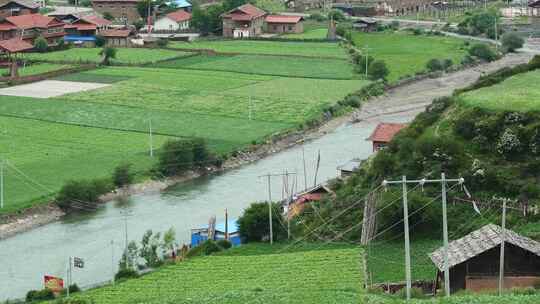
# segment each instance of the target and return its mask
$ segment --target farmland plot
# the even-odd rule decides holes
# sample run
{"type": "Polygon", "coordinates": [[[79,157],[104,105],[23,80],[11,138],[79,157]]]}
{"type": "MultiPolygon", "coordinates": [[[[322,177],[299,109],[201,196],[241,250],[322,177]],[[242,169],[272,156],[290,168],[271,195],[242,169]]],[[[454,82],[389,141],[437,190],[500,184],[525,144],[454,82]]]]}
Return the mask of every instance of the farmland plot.
{"type": "MultiPolygon", "coordinates": [[[[154,273],[116,285],[90,291],[75,297],[92,299],[96,304],[123,303],[202,303],[206,304],[217,303],[324,303],[359,303],[362,292],[362,281],[360,251],[358,247],[351,246],[344,249],[327,249],[276,254],[241,255],[243,248],[233,249],[233,255],[221,255],[196,258],[160,269],[154,273]]],[[[247,245],[246,249],[250,251],[253,245],[247,245]]]]}
{"type": "MultiPolygon", "coordinates": [[[[71,49],[44,53],[31,53],[25,54],[25,58],[36,61],[55,62],[91,63],[98,63],[102,60],[102,56],[99,54],[102,48],[69,48],[71,49]]],[[[113,63],[134,64],[139,64],[150,63],[168,59],[191,55],[191,53],[179,52],[180,51],[158,49],[136,48],[118,48],[116,59],[113,59],[113,63]]]]}

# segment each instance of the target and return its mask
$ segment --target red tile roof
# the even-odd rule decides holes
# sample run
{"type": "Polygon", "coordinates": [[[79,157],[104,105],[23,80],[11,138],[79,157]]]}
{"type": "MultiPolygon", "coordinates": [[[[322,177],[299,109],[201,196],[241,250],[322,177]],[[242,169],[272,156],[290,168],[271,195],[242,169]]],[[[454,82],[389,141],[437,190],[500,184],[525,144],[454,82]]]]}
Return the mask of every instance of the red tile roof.
{"type": "Polygon", "coordinates": [[[234,20],[241,21],[247,21],[264,16],[266,13],[265,11],[258,8],[253,5],[248,3],[234,9],[228,12],[223,15],[224,18],[230,18],[234,20]]]}
{"type": "Polygon", "coordinates": [[[7,21],[15,26],[20,29],[41,28],[47,28],[51,26],[60,25],[65,24],[53,17],[45,16],[38,14],[26,14],[28,15],[13,16],[7,17],[6,20],[7,21]]]}
{"type": "Polygon", "coordinates": [[[73,23],[68,25],[67,26],[66,24],[65,29],[75,29],[79,31],[90,30],[95,30],[97,29],[96,25],[92,24],[84,23],[73,23]]]}
{"type": "Polygon", "coordinates": [[[304,19],[300,16],[295,16],[277,15],[268,15],[264,20],[268,23],[280,23],[295,24],[303,20],[304,19]]]}
{"type": "Polygon", "coordinates": [[[128,29],[124,30],[120,30],[116,29],[118,30],[109,30],[101,31],[100,34],[101,35],[105,37],[122,37],[126,38],[130,36],[131,32],[132,31],[128,29]]]}
{"type": "Polygon", "coordinates": [[[28,42],[25,41],[18,38],[14,38],[6,40],[1,40],[0,43],[0,49],[5,51],[9,53],[14,53],[29,50],[33,48],[33,45],[28,42]]]}
{"type": "Polygon", "coordinates": [[[85,16],[81,17],[82,20],[93,24],[99,27],[100,26],[105,26],[112,25],[112,23],[111,21],[101,17],[94,15],[87,15],[89,16],[85,16]]]}
{"type": "Polygon", "coordinates": [[[376,142],[384,142],[386,143],[391,141],[395,134],[399,132],[399,131],[407,126],[406,124],[392,123],[379,123],[371,135],[368,139],[369,140],[376,142]]]}
{"type": "Polygon", "coordinates": [[[4,22],[0,23],[0,31],[10,31],[16,29],[17,27],[12,24],[8,22],[4,22]]]}
{"type": "Polygon", "coordinates": [[[186,21],[191,19],[191,15],[190,13],[183,10],[179,10],[174,12],[173,12],[166,15],[168,18],[178,23],[181,22],[186,21]]]}

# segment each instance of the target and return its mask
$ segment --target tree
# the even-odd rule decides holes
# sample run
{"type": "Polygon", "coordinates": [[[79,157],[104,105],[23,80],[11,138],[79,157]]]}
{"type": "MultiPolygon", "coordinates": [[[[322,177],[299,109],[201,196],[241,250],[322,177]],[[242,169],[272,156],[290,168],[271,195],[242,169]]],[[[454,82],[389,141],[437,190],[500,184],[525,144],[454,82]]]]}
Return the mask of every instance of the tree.
{"type": "Polygon", "coordinates": [[[99,55],[102,56],[102,64],[105,65],[109,65],[111,64],[111,60],[116,58],[117,51],[116,49],[111,47],[106,46],[100,51],[99,55]]]}
{"type": "Polygon", "coordinates": [[[145,266],[150,267],[157,267],[161,265],[162,261],[158,252],[158,250],[161,246],[160,238],[162,237],[160,232],[154,234],[152,230],[147,230],[143,236],[141,242],[141,247],[139,251],[139,257],[145,261],[145,266]]]}
{"type": "Polygon", "coordinates": [[[110,21],[114,20],[114,16],[109,12],[104,12],[103,14],[103,18],[110,21]]]}
{"type": "Polygon", "coordinates": [[[199,30],[202,35],[206,35],[210,33],[217,33],[221,30],[222,26],[222,21],[220,16],[225,12],[223,6],[219,4],[215,4],[203,9],[198,6],[194,6],[192,10],[192,17],[191,24],[195,29],[199,30]]]}
{"type": "MultiPolygon", "coordinates": [[[[238,219],[239,231],[242,238],[248,242],[258,242],[268,240],[270,234],[268,204],[267,202],[252,203],[246,210],[245,208],[243,215],[238,219]]],[[[273,232],[273,239],[278,240],[286,236],[286,232],[282,224],[282,217],[280,207],[278,203],[272,203],[272,208],[273,216],[272,220],[273,232]]]]}
{"type": "Polygon", "coordinates": [[[524,39],[516,34],[517,33],[508,33],[503,35],[502,39],[502,43],[503,49],[507,51],[508,52],[513,52],[518,49],[522,47],[524,43],[524,39]]]}
{"type": "Polygon", "coordinates": [[[380,80],[378,79],[386,80],[386,78],[389,74],[389,71],[384,61],[380,60],[376,60],[370,64],[368,68],[368,74],[370,79],[375,80],[380,80]]]}
{"type": "Polygon", "coordinates": [[[193,166],[194,160],[193,146],[191,142],[186,140],[168,140],[163,146],[159,155],[158,168],[161,173],[167,176],[171,176],[179,174],[189,169],[193,166]]]}
{"type": "Polygon", "coordinates": [[[96,47],[101,47],[105,46],[106,42],[106,40],[103,36],[99,35],[96,35],[95,38],[96,38],[95,43],[96,47]]]}
{"type": "Polygon", "coordinates": [[[345,20],[345,17],[342,11],[334,9],[335,10],[331,10],[328,14],[328,19],[332,19],[337,22],[345,20]]]}
{"type": "Polygon", "coordinates": [[[44,37],[40,36],[34,40],[34,49],[41,53],[47,52],[48,50],[48,43],[46,39],[44,37]]]}
{"type": "Polygon", "coordinates": [[[222,6],[223,4],[223,10],[225,11],[229,11],[235,8],[245,4],[249,2],[246,0],[224,0],[222,6]]]}
{"type": "Polygon", "coordinates": [[[198,166],[203,166],[206,162],[208,160],[211,158],[211,154],[207,147],[205,140],[201,138],[197,138],[192,141],[193,149],[193,159],[194,163],[198,166]]]}
{"type": "Polygon", "coordinates": [[[124,163],[126,164],[121,164],[117,166],[114,170],[113,175],[113,182],[116,187],[120,188],[130,184],[133,183],[134,178],[134,174],[131,170],[132,164],[128,163],[124,163]]]}
{"type": "Polygon", "coordinates": [[[65,210],[75,209],[85,211],[90,211],[99,200],[99,196],[110,190],[110,186],[103,180],[80,180],[78,181],[68,181],[60,190],[56,198],[56,204],[60,207],[65,210]]]}
{"type": "Polygon", "coordinates": [[[453,63],[452,59],[446,59],[442,62],[444,70],[447,71],[452,67],[454,63],[453,63]]]}
{"type": "Polygon", "coordinates": [[[443,70],[443,63],[438,59],[432,59],[427,62],[426,67],[430,72],[440,71],[443,70]]]}

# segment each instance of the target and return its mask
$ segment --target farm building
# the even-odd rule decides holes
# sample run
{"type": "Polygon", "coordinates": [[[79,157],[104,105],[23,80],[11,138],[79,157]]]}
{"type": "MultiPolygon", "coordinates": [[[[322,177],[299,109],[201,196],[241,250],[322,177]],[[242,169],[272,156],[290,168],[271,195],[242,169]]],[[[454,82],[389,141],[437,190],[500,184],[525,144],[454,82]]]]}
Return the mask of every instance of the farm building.
{"type": "Polygon", "coordinates": [[[88,7],[75,7],[57,6],[54,11],[47,13],[46,16],[54,17],[63,22],[69,24],[77,20],[83,16],[94,15],[95,13],[93,9],[88,7]]]}
{"type": "Polygon", "coordinates": [[[275,33],[279,34],[284,33],[303,33],[303,23],[304,19],[300,16],[273,15],[269,15],[265,17],[266,27],[266,32],[271,33],[275,33]]]}
{"type": "Polygon", "coordinates": [[[65,34],[64,28],[65,24],[54,17],[45,16],[38,14],[29,14],[27,15],[13,16],[5,18],[4,22],[0,22],[0,40],[4,40],[22,36],[22,39],[32,44],[36,38],[41,36],[45,38],[49,45],[55,45],[59,39],[63,38],[65,34]]]}
{"type": "Polygon", "coordinates": [[[373,152],[375,152],[385,148],[387,144],[391,141],[395,134],[396,134],[402,129],[406,127],[406,124],[394,123],[379,123],[373,132],[367,140],[372,141],[373,147],[373,152]]]}
{"type": "Polygon", "coordinates": [[[23,52],[33,49],[33,45],[25,41],[18,38],[14,38],[6,40],[0,40],[0,55],[6,58],[2,58],[1,62],[2,62],[4,66],[8,66],[9,70],[9,75],[12,77],[17,77],[18,73],[17,54],[23,52]]]}
{"type": "Polygon", "coordinates": [[[187,12],[183,10],[180,10],[167,14],[157,19],[154,25],[153,30],[159,32],[175,32],[188,30],[190,27],[191,13],[187,12]]]}
{"type": "Polygon", "coordinates": [[[39,9],[39,5],[32,1],[28,0],[12,0],[4,1],[0,0],[0,21],[4,21],[7,17],[23,15],[34,14],[38,13],[39,9]]]}
{"type": "Polygon", "coordinates": [[[378,25],[377,21],[375,19],[371,18],[361,18],[358,20],[353,22],[353,28],[356,30],[364,32],[372,32],[376,30],[378,25]]]}
{"type": "Polygon", "coordinates": [[[266,12],[258,8],[251,4],[245,4],[227,12],[222,15],[223,23],[223,37],[235,38],[254,37],[258,36],[262,33],[266,12]]]}
{"type": "Polygon", "coordinates": [[[100,35],[104,37],[107,45],[117,47],[128,47],[130,44],[130,40],[134,35],[133,31],[130,29],[112,29],[110,30],[105,30],[100,32],[100,35]]]}
{"type": "Polygon", "coordinates": [[[88,44],[91,46],[93,45],[96,39],[96,35],[103,31],[107,30],[112,26],[112,22],[98,16],[92,15],[83,16],[72,22],[72,23],[65,26],[66,35],[63,39],[67,42],[71,42],[77,44],[88,44]]]}
{"type": "Polygon", "coordinates": [[[535,0],[537,1],[533,1],[528,4],[528,11],[529,11],[528,15],[531,16],[539,17],[540,15],[540,0],[535,0]]]}
{"type": "MultiPolygon", "coordinates": [[[[504,272],[504,289],[519,287],[532,287],[540,281],[540,243],[520,235],[507,229],[504,230],[504,238],[502,228],[496,225],[489,224],[459,239],[449,243],[450,288],[452,293],[464,289],[473,291],[494,290],[498,288],[499,275],[500,249],[503,238],[505,249],[504,272]]],[[[437,274],[436,288],[442,286],[444,266],[444,249],[440,248],[429,255],[431,259],[438,269],[437,274]]]]}
{"type": "Polygon", "coordinates": [[[130,24],[137,20],[141,18],[137,9],[137,4],[140,0],[92,0],[93,9],[97,12],[102,15],[107,13],[114,17],[114,22],[121,24],[130,24]]]}
{"type": "Polygon", "coordinates": [[[205,226],[201,228],[196,229],[192,229],[191,236],[191,247],[195,247],[204,242],[208,240],[210,234],[210,238],[216,241],[221,240],[227,239],[231,242],[233,246],[237,246],[241,245],[241,240],[239,232],[238,224],[236,220],[228,220],[230,221],[215,224],[215,228],[213,232],[209,228],[211,224],[205,226]]]}
{"type": "Polygon", "coordinates": [[[308,203],[316,201],[320,201],[325,195],[333,195],[334,193],[333,191],[324,185],[321,184],[303,191],[294,195],[293,199],[288,208],[287,213],[288,218],[292,218],[300,214],[308,203]]]}

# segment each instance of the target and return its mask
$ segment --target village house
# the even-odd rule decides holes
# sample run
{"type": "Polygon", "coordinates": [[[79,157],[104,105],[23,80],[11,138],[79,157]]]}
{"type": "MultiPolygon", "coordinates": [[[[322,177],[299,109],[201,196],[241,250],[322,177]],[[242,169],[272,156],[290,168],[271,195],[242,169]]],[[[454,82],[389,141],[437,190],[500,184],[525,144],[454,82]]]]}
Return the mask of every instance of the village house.
{"type": "Polygon", "coordinates": [[[72,42],[70,43],[92,46],[95,44],[96,36],[101,32],[107,30],[112,26],[112,22],[106,19],[93,15],[89,15],[87,16],[83,16],[72,22],[72,23],[65,26],[66,35],[64,38],[66,42],[72,42]]]}
{"type": "Polygon", "coordinates": [[[377,21],[375,19],[371,18],[361,18],[355,21],[354,21],[352,27],[356,30],[364,32],[372,32],[376,30],[378,25],[377,21]]]}
{"type": "Polygon", "coordinates": [[[529,16],[538,17],[540,16],[540,0],[535,0],[537,1],[533,1],[528,4],[528,14],[529,16]]]}
{"type": "Polygon", "coordinates": [[[223,23],[223,37],[234,38],[255,37],[260,35],[263,31],[264,19],[266,12],[250,4],[246,4],[229,11],[222,15],[223,23]]]}
{"type": "Polygon", "coordinates": [[[112,29],[110,30],[105,30],[100,32],[100,35],[104,37],[107,45],[114,47],[126,47],[131,46],[130,39],[134,37],[134,32],[130,29],[112,29]]]}
{"type": "Polygon", "coordinates": [[[36,38],[40,37],[44,37],[47,41],[49,45],[55,45],[58,41],[64,37],[65,33],[64,28],[65,24],[53,17],[45,16],[38,14],[31,14],[27,15],[15,16],[8,17],[2,22],[0,22],[0,40],[4,40],[14,38],[19,38],[33,44],[36,38]]]}
{"type": "Polygon", "coordinates": [[[121,24],[131,24],[141,18],[137,9],[137,4],[140,0],[92,0],[92,5],[94,10],[101,15],[109,14],[113,17],[115,22],[121,24]]]}
{"type": "MultiPolygon", "coordinates": [[[[449,243],[448,256],[450,275],[450,289],[452,293],[461,290],[481,291],[497,289],[499,280],[500,247],[504,239],[505,249],[504,270],[504,289],[519,287],[533,287],[540,282],[540,243],[520,235],[508,229],[504,229],[504,238],[502,228],[496,225],[489,224],[459,239],[449,243]]],[[[444,269],[444,248],[440,248],[430,254],[430,258],[437,268],[437,280],[435,286],[435,290],[441,287],[444,283],[443,273],[444,269]]]]}
{"type": "Polygon", "coordinates": [[[372,141],[373,148],[373,152],[380,151],[378,150],[384,149],[394,136],[396,134],[402,129],[406,127],[406,124],[394,123],[379,123],[376,127],[372,134],[366,139],[372,141]]]}
{"type": "Polygon", "coordinates": [[[191,13],[187,12],[183,10],[180,10],[167,14],[157,19],[153,27],[153,31],[162,32],[176,32],[188,30],[190,27],[191,13]]]}
{"type": "Polygon", "coordinates": [[[294,195],[292,201],[289,205],[287,210],[287,214],[288,218],[292,218],[300,214],[310,202],[314,202],[322,200],[325,195],[334,195],[333,191],[325,185],[321,184],[305,190],[294,195]]]}
{"type": "Polygon", "coordinates": [[[303,21],[304,21],[303,17],[299,16],[272,15],[268,15],[265,19],[266,25],[266,32],[279,34],[284,33],[303,33],[303,21]]]}
{"type": "Polygon", "coordinates": [[[83,16],[92,15],[96,15],[93,9],[89,7],[71,7],[59,6],[55,7],[54,11],[48,12],[46,16],[54,17],[63,22],[67,24],[72,23],[77,20],[83,16]]]}
{"type": "Polygon", "coordinates": [[[34,14],[38,13],[40,7],[35,3],[29,0],[12,0],[4,1],[0,0],[0,21],[4,21],[7,17],[23,15],[34,14]]]}
{"type": "Polygon", "coordinates": [[[357,159],[353,159],[338,167],[339,175],[342,178],[346,178],[352,175],[361,165],[363,161],[364,160],[357,159]]]}

